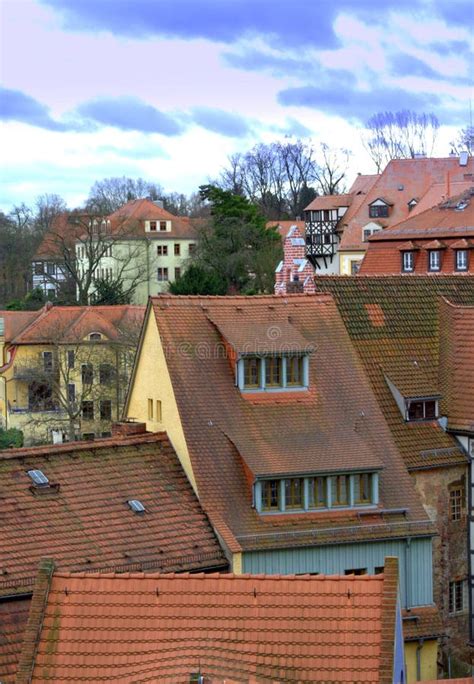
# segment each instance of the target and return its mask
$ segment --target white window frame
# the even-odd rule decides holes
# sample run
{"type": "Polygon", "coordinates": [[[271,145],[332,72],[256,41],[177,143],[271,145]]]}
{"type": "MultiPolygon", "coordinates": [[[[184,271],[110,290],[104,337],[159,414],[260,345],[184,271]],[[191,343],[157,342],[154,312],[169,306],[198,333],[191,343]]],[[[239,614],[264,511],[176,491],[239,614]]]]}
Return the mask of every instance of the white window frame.
{"type": "Polygon", "coordinates": [[[429,272],[439,272],[441,269],[441,250],[429,250],[429,272]]]}
{"type": "Polygon", "coordinates": [[[455,252],[455,267],[457,271],[468,271],[468,253],[467,249],[456,249],[455,252]],[[460,259],[460,257],[462,254],[464,258],[460,259]]]}
{"type": "Polygon", "coordinates": [[[402,272],[414,272],[414,252],[410,250],[402,251],[402,272]]]}

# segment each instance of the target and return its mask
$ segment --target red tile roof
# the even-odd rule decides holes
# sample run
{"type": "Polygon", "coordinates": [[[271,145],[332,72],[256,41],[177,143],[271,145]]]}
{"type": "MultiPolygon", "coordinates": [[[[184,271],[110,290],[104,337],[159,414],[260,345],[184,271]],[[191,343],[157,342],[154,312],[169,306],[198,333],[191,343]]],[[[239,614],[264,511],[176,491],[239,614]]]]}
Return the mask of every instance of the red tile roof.
{"type": "MultiPolygon", "coordinates": [[[[82,574],[54,573],[48,584],[36,590],[33,602],[38,608],[29,623],[17,682],[70,682],[108,680],[117,682],[158,681],[164,683],[189,682],[191,673],[203,673],[206,682],[276,682],[326,684],[347,683],[360,684],[393,682],[397,584],[396,566],[391,564],[383,575],[357,577],[353,576],[203,575],[82,574]]],[[[40,577],[49,571],[44,562],[40,577]]]]}
{"type": "Polygon", "coordinates": [[[403,632],[405,641],[416,641],[422,638],[426,639],[433,638],[438,638],[444,635],[444,631],[440,616],[439,609],[435,606],[424,606],[402,611],[403,623],[403,632]]]}
{"type": "Polygon", "coordinates": [[[35,253],[34,259],[45,260],[51,259],[62,261],[65,248],[73,248],[74,242],[83,230],[82,222],[87,219],[82,214],[78,224],[72,221],[72,214],[65,212],[54,218],[50,228],[45,234],[35,253]]]}
{"type": "Polygon", "coordinates": [[[31,599],[31,597],[21,597],[15,600],[0,601],[0,681],[5,684],[13,683],[15,679],[22,646],[24,632],[28,621],[31,599]]]}
{"type": "Polygon", "coordinates": [[[293,295],[288,297],[270,296],[240,297],[182,297],[162,296],[151,299],[152,311],[160,333],[192,463],[200,499],[216,528],[227,531],[232,550],[289,547],[314,543],[314,532],[318,529],[318,544],[333,540],[336,533],[340,540],[371,538],[374,534],[391,536],[415,523],[429,530],[430,525],[391,437],[359,360],[351,344],[334,302],[330,296],[293,295]],[[308,513],[294,521],[290,516],[264,517],[252,509],[252,496],[247,477],[249,471],[255,475],[300,475],[324,471],[351,470],[362,467],[383,467],[380,478],[381,504],[385,509],[409,508],[407,515],[374,516],[373,527],[360,519],[355,510],[325,515],[308,513]],[[265,324],[274,338],[281,320],[288,322],[316,349],[310,357],[310,389],[273,397],[267,394],[264,401],[250,401],[236,386],[232,359],[222,353],[224,339],[212,321],[217,319],[238,330],[242,323],[249,332],[249,323],[257,323],[259,331],[265,324]]]}
{"type": "Polygon", "coordinates": [[[440,305],[440,373],[441,385],[444,394],[443,401],[443,414],[447,415],[449,429],[474,433],[474,306],[457,306],[442,298],[440,305]]]}
{"type": "Polygon", "coordinates": [[[268,228],[276,227],[283,241],[288,233],[291,227],[296,225],[302,236],[304,236],[305,232],[305,222],[302,220],[280,220],[268,221],[265,226],[268,228]]]}
{"type": "Polygon", "coordinates": [[[311,211],[329,209],[344,207],[348,207],[352,204],[353,198],[353,194],[341,194],[337,195],[325,195],[316,197],[305,209],[305,211],[311,211]]]}
{"type": "Polygon", "coordinates": [[[113,438],[88,442],[15,449],[0,452],[0,497],[2,501],[2,525],[0,531],[0,595],[22,592],[31,587],[39,560],[45,554],[54,559],[59,570],[175,570],[196,570],[225,565],[226,561],[166,435],[146,433],[126,438],[113,438]],[[42,470],[51,483],[51,487],[35,488],[27,473],[30,468],[42,470]],[[139,499],[147,509],[142,516],[131,511],[127,503],[131,499],[139,499]]]}
{"type": "Polygon", "coordinates": [[[162,220],[171,221],[171,231],[158,231],[145,233],[149,239],[198,239],[197,226],[203,223],[201,219],[192,219],[188,217],[177,217],[148,199],[139,199],[130,201],[114,212],[109,217],[112,227],[112,233],[120,234],[125,236],[144,235],[145,231],[144,221],[151,220],[162,220]]]}
{"type": "Polygon", "coordinates": [[[343,217],[341,223],[344,230],[340,245],[341,251],[366,251],[367,245],[363,240],[363,227],[370,222],[377,222],[384,226],[392,226],[409,217],[408,202],[416,196],[422,199],[425,194],[431,201],[425,200],[424,205],[433,206],[442,200],[444,195],[449,194],[450,182],[464,182],[472,178],[474,170],[474,160],[470,158],[467,166],[461,167],[457,158],[423,158],[419,159],[391,160],[381,175],[373,182],[368,191],[356,207],[352,206],[343,217]],[[389,217],[381,220],[369,218],[368,205],[381,196],[393,205],[389,217]],[[442,182],[446,182],[444,194],[442,182]]]}
{"type": "MultiPolygon", "coordinates": [[[[386,375],[408,395],[443,394],[443,388],[438,375],[444,364],[440,362],[440,330],[447,330],[446,325],[440,323],[438,308],[441,296],[461,305],[459,309],[448,307],[450,311],[459,311],[459,320],[464,321],[463,311],[468,311],[463,340],[457,343],[464,353],[455,373],[464,374],[469,383],[470,348],[467,322],[474,303],[474,277],[440,276],[419,276],[408,278],[401,276],[359,276],[352,277],[317,277],[316,282],[317,290],[333,294],[350,337],[359,354],[397,446],[410,470],[466,463],[466,458],[457,441],[434,421],[423,423],[406,423],[387,384],[386,375]],[[378,306],[376,321],[367,307],[378,306]]],[[[459,406],[464,405],[461,397],[459,406]]]]}
{"type": "MultiPolygon", "coordinates": [[[[39,311],[35,312],[28,324],[9,340],[14,344],[42,344],[50,342],[76,342],[82,340],[91,332],[101,332],[108,340],[118,341],[131,336],[137,337],[142,324],[145,311],[145,306],[124,305],[110,306],[55,306],[47,305],[39,311]]],[[[15,323],[11,323],[12,331],[15,323]]]]}
{"type": "Polygon", "coordinates": [[[0,318],[4,318],[5,332],[5,341],[9,342],[27,326],[39,316],[41,312],[35,311],[20,311],[0,310],[0,318]]]}

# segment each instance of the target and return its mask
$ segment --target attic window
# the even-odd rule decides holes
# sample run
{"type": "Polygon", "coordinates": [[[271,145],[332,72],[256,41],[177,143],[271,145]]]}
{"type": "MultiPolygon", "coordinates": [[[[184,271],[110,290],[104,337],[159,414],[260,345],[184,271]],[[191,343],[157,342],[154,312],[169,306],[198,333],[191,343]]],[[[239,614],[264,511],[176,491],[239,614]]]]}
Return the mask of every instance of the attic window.
{"type": "Polygon", "coordinates": [[[102,334],[98,332],[94,332],[89,334],[89,340],[92,341],[100,341],[102,338],[102,334]]]}
{"type": "Polygon", "coordinates": [[[145,507],[141,502],[141,501],[134,499],[132,499],[127,502],[129,506],[132,511],[138,514],[142,514],[146,511],[145,507]]]}
{"type": "Polygon", "coordinates": [[[369,217],[373,218],[377,218],[382,217],[384,218],[389,216],[389,205],[381,200],[375,200],[377,201],[369,206],[369,217]]]}
{"type": "Polygon", "coordinates": [[[33,482],[35,486],[41,487],[45,487],[49,486],[49,480],[40,469],[33,469],[26,472],[33,482]]]}
{"type": "Polygon", "coordinates": [[[464,200],[462,200],[458,202],[455,208],[455,211],[463,211],[469,204],[469,202],[464,200]]]}
{"type": "Polygon", "coordinates": [[[237,365],[237,384],[242,391],[276,391],[302,389],[307,389],[309,382],[309,356],[300,354],[290,354],[288,355],[246,356],[240,359],[237,365]]]}
{"type": "Polygon", "coordinates": [[[406,400],[406,421],[414,421],[433,420],[438,417],[438,410],[437,401],[434,399],[415,399],[415,400],[406,400]]]}

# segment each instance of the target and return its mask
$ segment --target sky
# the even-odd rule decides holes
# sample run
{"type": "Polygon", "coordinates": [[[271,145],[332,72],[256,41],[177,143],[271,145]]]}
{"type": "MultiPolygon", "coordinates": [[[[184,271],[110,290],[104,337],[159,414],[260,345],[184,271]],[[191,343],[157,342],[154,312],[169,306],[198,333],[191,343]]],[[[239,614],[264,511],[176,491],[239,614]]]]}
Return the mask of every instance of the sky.
{"type": "Polygon", "coordinates": [[[349,180],[358,172],[369,173],[375,170],[361,142],[361,131],[368,118],[376,112],[405,109],[436,114],[441,124],[435,154],[447,157],[450,142],[458,129],[469,124],[472,94],[474,2],[463,0],[0,0],[0,146],[1,172],[0,209],[8,211],[14,203],[32,204],[38,195],[56,192],[72,207],[82,205],[94,181],[113,176],[141,177],[159,184],[168,192],[194,193],[199,185],[217,176],[231,154],[246,151],[259,142],[302,138],[352,150],[349,180]]]}

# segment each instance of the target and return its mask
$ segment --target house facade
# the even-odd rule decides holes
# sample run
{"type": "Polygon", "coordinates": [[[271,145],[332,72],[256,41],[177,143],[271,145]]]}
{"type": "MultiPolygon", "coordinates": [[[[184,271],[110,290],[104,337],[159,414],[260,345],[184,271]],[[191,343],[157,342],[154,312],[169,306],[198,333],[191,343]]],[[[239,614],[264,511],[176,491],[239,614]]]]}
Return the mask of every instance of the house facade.
{"type": "Polygon", "coordinates": [[[474,184],[456,197],[451,197],[432,208],[419,213],[396,225],[379,232],[369,239],[368,248],[360,267],[360,273],[366,275],[390,274],[417,275],[438,275],[442,274],[461,275],[474,274],[474,184]]]}
{"type": "Polygon", "coordinates": [[[87,439],[110,436],[111,424],[121,417],[141,324],[145,308],[129,306],[105,307],[53,307],[48,304],[42,310],[35,312],[0,312],[4,335],[0,339],[0,419],[2,427],[23,430],[25,444],[70,441],[80,438],[87,439]]]}
{"type": "Polygon", "coordinates": [[[400,159],[390,161],[380,175],[358,176],[347,195],[336,195],[317,198],[306,208],[305,217],[307,238],[307,256],[315,264],[316,274],[330,274],[353,275],[357,273],[372,235],[378,235],[383,231],[444,201],[467,190],[473,184],[474,160],[464,155],[460,157],[400,159]]]}
{"type": "Polygon", "coordinates": [[[422,659],[426,661],[426,674],[435,673],[438,633],[432,633],[437,614],[433,601],[432,568],[432,539],[434,527],[423,508],[331,297],[297,296],[290,297],[159,297],[150,299],[124,414],[146,422],[148,431],[166,430],[183,466],[232,563],[233,573],[326,574],[373,574],[381,571],[386,555],[396,555],[400,561],[401,606],[418,619],[423,635],[422,659]],[[431,627],[423,633],[423,611],[430,615],[431,627]]]}
{"type": "MultiPolygon", "coordinates": [[[[472,354],[474,347],[474,322],[472,316],[474,301],[474,278],[442,275],[438,277],[358,276],[351,278],[319,278],[316,282],[316,291],[329,293],[334,297],[346,328],[363,364],[389,428],[422,500],[424,508],[437,527],[438,533],[433,544],[434,595],[442,620],[442,652],[446,671],[456,663],[464,672],[473,659],[472,636],[472,511],[470,438],[474,417],[472,354]]],[[[415,649],[419,641],[419,627],[407,616],[406,626],[415,649]]]]}

